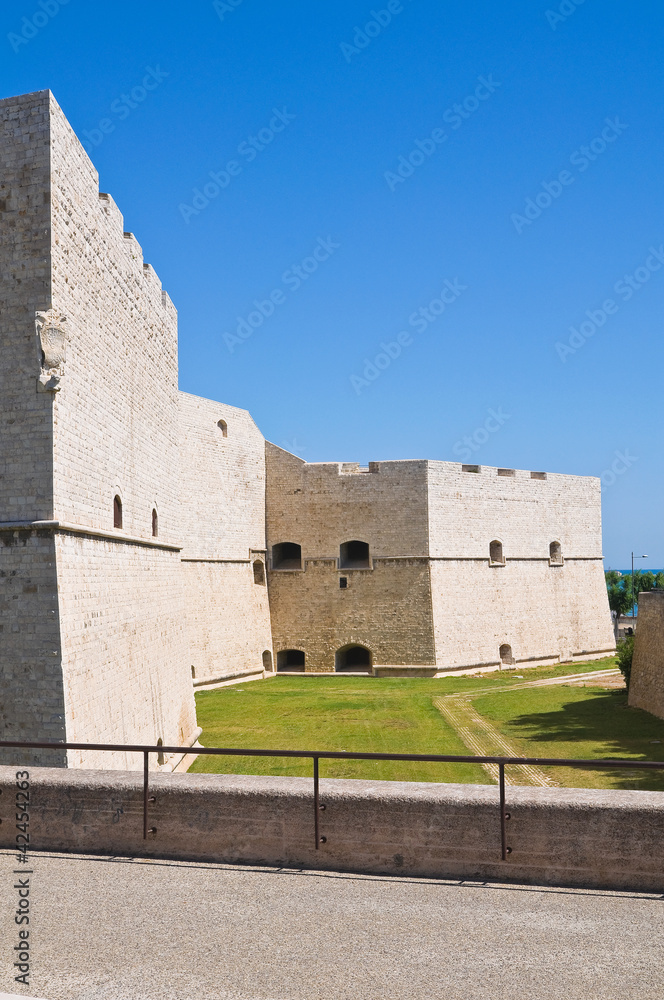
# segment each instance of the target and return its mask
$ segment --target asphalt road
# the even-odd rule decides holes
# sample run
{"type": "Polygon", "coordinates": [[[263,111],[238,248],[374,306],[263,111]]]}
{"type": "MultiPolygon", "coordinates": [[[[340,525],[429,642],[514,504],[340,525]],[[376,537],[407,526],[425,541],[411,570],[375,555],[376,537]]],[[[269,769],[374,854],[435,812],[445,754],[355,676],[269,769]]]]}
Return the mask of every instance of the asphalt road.
{"type": "Polygon", "coordinates": [[[471,1000],[505,998],[512,1000],[661,1000],[664,996],[664,897],[654,894],[537,887],[248,868],[212,864],[96,858],[48,854],[31,856],[31,971],[29,988],[14,983],[12,948],[17,943],[15,855],[0,851],[0,991],[53,1000],[351,1000],[471,1000]]]}

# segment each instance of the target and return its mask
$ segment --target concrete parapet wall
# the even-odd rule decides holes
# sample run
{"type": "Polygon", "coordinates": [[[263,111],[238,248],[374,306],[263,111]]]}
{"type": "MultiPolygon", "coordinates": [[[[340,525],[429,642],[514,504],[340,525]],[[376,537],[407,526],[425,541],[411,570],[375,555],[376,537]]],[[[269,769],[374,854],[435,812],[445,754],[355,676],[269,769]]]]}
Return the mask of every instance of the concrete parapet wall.
{"type": "MultiPolygon", "coordinates": [[[[501,862],[498,788],[492,786],[321,779],[320,835],[326,839],[317,852],[314,848],[313,782],[309,779],[226,775],[158,774],[151,776],[149,826],[156,829],[147,842],[142,840],[142,779],[132,772],[74,771],[34,768],[30,770],[31,849],[166,857],[429,877],[507,879],[554,885],[579,885],[619,889],[664,890],[664,866],[660,849],[664,832],[664,795],[655,792],[566,789],[507,788],[509,860],[501,862]]],[[[0,767],[0,847],[15,846],[14,803],[15,768],[0,767]]]]}

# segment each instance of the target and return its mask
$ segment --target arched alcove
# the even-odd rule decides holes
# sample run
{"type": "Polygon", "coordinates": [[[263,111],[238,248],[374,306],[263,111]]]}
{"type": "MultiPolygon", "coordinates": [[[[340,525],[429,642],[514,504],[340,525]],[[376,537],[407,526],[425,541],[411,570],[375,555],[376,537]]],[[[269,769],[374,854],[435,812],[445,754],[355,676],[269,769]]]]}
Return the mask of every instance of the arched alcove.
{"type": "Polygon", "coordinates": [[[283,542],[277,544],[272,547],[272,568],[276,570],[301,569],[302,565],[301,545],[291,542],[283,542]]]}
{"type": "Polygon", "coordinates": [[[370,568],[370,556],[368,543],[358,540],[351,540],[341,544],[340,551],[339,567],[343,569],[353,569],[370,568]]]}
{"type": "Polygon", "coordinates": [[[122,529],[123,525],[123,512],[122,501],[119,495],[115,495],[113,503],[113,510],[114,528],[118,529],[122,529]]]}
{"type": "Polygon", "coordinates": [[[277,652],[277,671],[294,671],[303,672],[305,668],[305,655],[304,651],[295,649],[286,649],[277,652]]]}
{"type": "Polygon", "coordinates": [[[504,559],[503,546],[500,540],[495,539],[490,542],[490,563],[497,565],[504,565],[504,559]]]}
{"type": "Polygon", "coordinates": [[[513,655],[512,648],[510,644],[505,643],[500,646],[499,653],[501,664],[509,665],[513,665],[515,661],[514,660],[513,655]]]}
{"type": "Polygon", "coordinates": [[[372,656],[369,649],[360,645],[354,644],[349,644],[336,651],[335,658],[335,672],[370,672],[372,665],[372,656]]]}

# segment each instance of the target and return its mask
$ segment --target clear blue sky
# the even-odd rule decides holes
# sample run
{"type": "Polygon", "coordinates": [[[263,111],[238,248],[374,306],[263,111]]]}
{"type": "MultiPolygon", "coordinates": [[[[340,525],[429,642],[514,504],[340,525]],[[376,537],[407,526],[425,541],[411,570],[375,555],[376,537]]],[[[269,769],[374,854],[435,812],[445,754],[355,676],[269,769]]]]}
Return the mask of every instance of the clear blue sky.
{"type": "Polygon", "coordinates": [[[641,565],[664,566],[662,431],[664,260],[664,9],[652,0],[635,6],[623,0],[474,2],[336,0],[325,4],[252,0],[94,4],[83,0],[6,0],[1,9],[2,96],[50,88],[90,150],[104,189],[113,195],[179,310],[181,389],[249,409],[266,437],[312,461],[435,458],[539,470],[604,476],[604,549],[607,565],[626,568],[632,548],[652,556],[641,565]]]}

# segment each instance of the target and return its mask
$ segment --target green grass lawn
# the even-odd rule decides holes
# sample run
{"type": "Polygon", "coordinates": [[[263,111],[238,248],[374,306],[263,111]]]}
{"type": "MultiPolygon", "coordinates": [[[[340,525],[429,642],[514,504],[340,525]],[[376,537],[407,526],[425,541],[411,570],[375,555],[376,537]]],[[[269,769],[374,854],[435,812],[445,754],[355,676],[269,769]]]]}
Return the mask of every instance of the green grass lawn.
{"type": "MultiPolygon", "coordinates": [[[[247,683],[196,694],[202,745],[244,748],[466,754],[470,751],[431,703],[435,696],[492,687],[496,693],[479,695],[472,704],[517,744],[524,755],[587,757],[634,756],[643,759],[661,759],[664,745],[651,745],[649,740],[664,739],[664,722],[637,710],[627,708],[624,694],[591,688],[557,687],[500,692],[521,674],[526,681],[605,668],[614,665],[613,660],[442,679],[349,677],[276,677],[268,681],[247,683]]],[[[369,779],[491,783],[480,766],[360,761],[322,761],[321,775],[331,777],[363,777],[369,779]]],[[[198,757],[190,770],[199,773],[232,773],[310,776],[311,762],[285,758],[238,757],[198,757]]],[[[570,770],[556,776],[564,784],[581,787],[664,787],[661,781],[570,770]]]]}
{"type": "MultiPolygon", "coordinates": [[[[525,756],[583,758],[632,758],[636,760],[664,760],[664,721],[646,712],[628,706],[626,692],[589,687],[557,686],[484,695],[472,700],[474,708],[492,723],[517,746],[519,754],[525,756]]],[[[576,769],[553,768],[547,769],[552,778],[568,787],[664,790],[664,772],[624,771],[589,771],[576,769]]]]}
{"type": "MultiPolygon", "coordinates": [[[[385,679],[358,677],[277,677],[271,680],[226,687],[196,695],[202,745],[266,749],[335,750],[339,751],[468,754],[467,748],[432,705],[432,681],[421,679],[385,679]]],[[[321,776],[350,778],[484,783],[490,780],[479,766],[396,762],[331,760],[320,762],[321,776]]],[[[311,776],[312,761],[285,758],[211,757],[199,756],[189,771],[199,772],[311,776]]]]}

